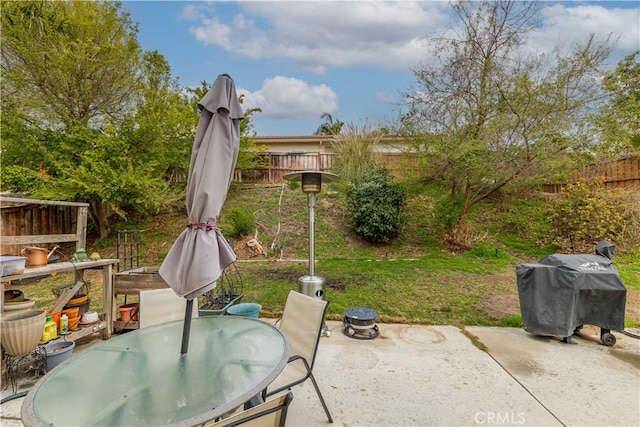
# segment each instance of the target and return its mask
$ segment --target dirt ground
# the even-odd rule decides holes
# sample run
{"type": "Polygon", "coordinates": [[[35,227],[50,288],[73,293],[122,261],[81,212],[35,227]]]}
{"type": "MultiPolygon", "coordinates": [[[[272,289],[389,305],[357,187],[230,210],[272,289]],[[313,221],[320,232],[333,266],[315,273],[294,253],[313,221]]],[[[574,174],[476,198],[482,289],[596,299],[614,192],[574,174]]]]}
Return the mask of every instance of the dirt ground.
{"type": "MultiPolygon", "coordinates": [[[[500,319],[514,315],[520,315],[519,297],[516,288],[511,292],[505,292],[489,295],[482,300],[479,305],[486,310],[489,316],[494,319],[500,319]]],[[[628,290],[627,295],[625,315],[626,319],[640,320],[640,291],[628,290]]]]}

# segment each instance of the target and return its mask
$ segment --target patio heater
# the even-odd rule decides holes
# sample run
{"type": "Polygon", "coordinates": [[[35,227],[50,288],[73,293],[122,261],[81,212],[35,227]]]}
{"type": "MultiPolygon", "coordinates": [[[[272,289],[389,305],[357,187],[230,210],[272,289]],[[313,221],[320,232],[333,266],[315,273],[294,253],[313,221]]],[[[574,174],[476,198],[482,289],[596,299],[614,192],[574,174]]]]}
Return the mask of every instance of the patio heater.
{"type": "MultiPolygon", "coordinates": [[[[309,249],[309,274],[301,277],[298,280],[300,293],[320,299],[324,298],[324,291],[323,287],[325,279],[315,275],[315,257],[314,250],[315,218],[316,194],[320,192],[323,183],[335,182],[338,178],[336,174],[325,172],[309,170],[309,171],[294,172],[284,175],[284,178],[289,181],[300,181],[302,184],[302,191],[307,194],[308,198],[309,249]]],[[[323,335],[328,335],[328,329],[325,322],[322,329],[323,335]]]]}

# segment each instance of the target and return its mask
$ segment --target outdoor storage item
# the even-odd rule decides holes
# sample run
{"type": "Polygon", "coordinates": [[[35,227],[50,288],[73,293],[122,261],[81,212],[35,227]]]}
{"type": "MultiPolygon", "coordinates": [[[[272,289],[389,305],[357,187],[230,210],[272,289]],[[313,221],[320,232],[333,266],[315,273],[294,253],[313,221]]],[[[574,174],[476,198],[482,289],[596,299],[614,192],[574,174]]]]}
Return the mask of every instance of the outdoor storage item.
{"type": "Polygon", "coordinates": [[[0,256],[0,276],[14,275],[23,273],[25,268],[26,258],[21,256],[0,256]]]}
{"type": "Polygon", "coordinates": [[[608,346],[614,345],[616,341],[610,330],[623,331],[626,300],[626,289],[611,259],[616,248],[606,242],[599,242],[595,255],[584,254],[578,255],[555,254],[545,257],[537,264],[521,264],[516,267],[518,289],[521,312],[524,325],[526,331],[537,335],[562,337],[565,342],[569,341],[571,336],[586,323],[601,327],[601,342],[608,346]]]}
{"type": "Polygon", "coordinates": [[[49,252],[47,249],[38,247],[26,247],[20,252],[26,259],[26,266],[31,267],[38,267],[47,266],[49,257],[54,253],[56,249],[55,247],[49,252]]]}
{"type": "Polygon", "coordinates": [[[259,318],[259,313],[262,305],[255,303],[242,303],[240,304],[232,305],[227,309],[227,313],[230,315],[240,316],[254,318],[259,318]]]}
{"type": "Polygon", "coordinates": [[[49,372],[63,362],[71,357],[75,345],[75,341],[58,341],[49,343],[44,346],[46,355],[46,371],[49,372]]]}

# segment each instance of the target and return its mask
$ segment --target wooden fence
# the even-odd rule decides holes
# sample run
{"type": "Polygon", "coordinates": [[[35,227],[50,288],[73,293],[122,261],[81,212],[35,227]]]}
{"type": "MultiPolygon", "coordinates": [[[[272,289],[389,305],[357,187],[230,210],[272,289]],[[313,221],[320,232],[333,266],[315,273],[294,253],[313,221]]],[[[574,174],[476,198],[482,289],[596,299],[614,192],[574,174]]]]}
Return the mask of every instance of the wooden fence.
{"type": "Polygon", "coordinates": [[[56,235],[76,233],[77,221],[77,206],[57,206],[34,204],[25,204],[6,202],[2,201],[0,212],[0,250],[2,255],[18,255],[26,245],[9,244],[4,236],[56,235]]]}
{"type": "MultiPolygon", "coordinates": [[[[236,181],[244,183],[257,183],[261,184],[280,183],[285,181],[284,177],[287,173],[304,170],[330,171],[336,154],[330,153],[265,153],[262,158],[264,166],[255,169],[253,174],[243,176],[238,173],[235,177],[236,181]]],[[[600,162],[584,166],[582,170],[570,176],[567,182],[576,182],[582,179],[588,180],[601,179],[605,186],[612,188],[640,188],[640,156],[631,156],[622,159],[600,162]]],[[[418,156],[405,153],[381,153],[381,157],[392,175],[397,178],[405,178],[419,174],[420,170],[420,162],[418,156]]],[[[542,192],[558,193],[567,183],[562,184],[542,184],[542,192]]]]}
{"type": "MultiPolygon", "coordinates": [[[[256,168],[253,174],[245,175],[236,174],[235,178],[238,182],[249,183],[259,183],[263,184],[272,183],[280,183],[285,181],[284,175],[293,172],[305,170],[314,170],[326,172],[331,171],[335,157],[335,153],[266,153],[262,155],[262,163],[267,166],[256,168]]],[[[381,153],[382,160],[392,175],[396,177],[406,177],[411,174],[419,172],[419,161],[417,157],[403,153],[381,153]]]]}
{"type": "MultiPolygon", "coordinates": [[[[613,188],[631,188],[640,189],[640,156],[636,155],[620,159],[595,163],[584,166],[581,171],[570,176],[568,180],[569,183],[577,182],[581,180],[591,181],[597,179],[601,180],[606,187],[613,188]]],[[[562,184],[543,184],[542,191],[552,193],[560,192],[566,183],[562,184]]]]}

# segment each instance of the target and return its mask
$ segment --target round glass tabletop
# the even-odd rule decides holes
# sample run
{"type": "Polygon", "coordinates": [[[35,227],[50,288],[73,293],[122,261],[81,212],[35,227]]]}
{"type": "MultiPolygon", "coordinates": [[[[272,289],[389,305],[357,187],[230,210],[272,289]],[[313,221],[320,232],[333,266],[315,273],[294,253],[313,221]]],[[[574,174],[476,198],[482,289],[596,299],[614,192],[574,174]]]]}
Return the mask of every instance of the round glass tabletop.
{"type": "Polygon", "coordinates": [[[86,350],[57,367],[40,380],[30,392],[22,407],[22,419],[25,425],[47,425],[51,426],[90,425],[128,426],[151,425],[193,425],[212,419],[243,404],[266,388],[285,367],[289,354],[289,344],[281,332],[272,325],[260,320],[235,316],[214,316],[192,319],[188,353],[180,356],[183,321],[171,322],[129,332],[99,344],[86,350]]]}

